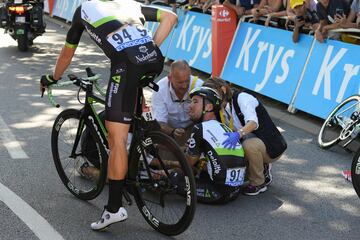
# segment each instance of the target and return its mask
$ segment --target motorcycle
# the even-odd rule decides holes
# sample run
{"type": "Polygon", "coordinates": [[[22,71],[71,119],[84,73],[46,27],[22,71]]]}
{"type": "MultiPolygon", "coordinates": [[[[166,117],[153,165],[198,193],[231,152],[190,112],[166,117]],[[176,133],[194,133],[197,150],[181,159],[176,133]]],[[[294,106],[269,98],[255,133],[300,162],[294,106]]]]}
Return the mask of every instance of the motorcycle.
{"type": "Polygon", "coordinates": [[[37,37],[42,35],[45,31],[46,26],[43,19],[43,5],[42,1],[16,0],[12,0],[10,1],[6,1],[0,9],[0,28],[5,28],[5,33],[9,33],[12,38],[18,42],[18,49],[21,51],[27,51],[29,46],[33,45],[33,40],[37,37]]]}

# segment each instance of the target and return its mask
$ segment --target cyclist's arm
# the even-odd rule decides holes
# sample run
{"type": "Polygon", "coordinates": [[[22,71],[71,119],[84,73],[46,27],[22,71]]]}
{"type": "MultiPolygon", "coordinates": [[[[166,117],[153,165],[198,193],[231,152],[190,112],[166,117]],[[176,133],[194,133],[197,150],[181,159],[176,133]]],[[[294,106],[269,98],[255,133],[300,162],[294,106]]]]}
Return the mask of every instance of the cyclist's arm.
{"type": "Polygon", "coordinates": [[[193,128],[189,139],[188,139],[187,143],[186,158],[190,166],[194,166],[199,159],[202,151],[201,150],[202,146],[201,145],[203,137],[202,134],[202,124],[196,124],[193,128]]]}
{"type": "Polygon", "coordinates": [[[74,14],[71,27],[70,28],[67,34],[66,42],[64,46],[61,51],[56,63],[55,69],[53,74],[53,78],[56,80],[60,79],[63,74],[70,64],[71,62],[80,39],[85,27],[84,26],[81,19],[81,7],[78,7],[74,14]]]}
{"type": "Polygon", "coordinates": [[[162,9],[160,9],[149,7],[142,6],[142,12],[144,16],[146,21],[156,21],[160,22],[160,24],[156,31],[154,35],[154,41],[157,46],[160,46],[169,34],[171,31],[173,27],[177,22],[178,19],[176,14],[170,11],[162,9]]]}

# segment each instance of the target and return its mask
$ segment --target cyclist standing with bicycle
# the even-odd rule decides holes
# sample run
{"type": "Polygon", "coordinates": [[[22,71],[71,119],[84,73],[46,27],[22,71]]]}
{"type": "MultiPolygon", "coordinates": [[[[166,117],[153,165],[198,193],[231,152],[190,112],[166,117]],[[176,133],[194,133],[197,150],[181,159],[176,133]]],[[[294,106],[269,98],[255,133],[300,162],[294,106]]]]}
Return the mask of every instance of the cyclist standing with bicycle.
{"type": "Polygon", "coordinates": [[[106,96],[106,123],[110,153],[108,163],[109,195],[107,204],[104,209],[100,220],[91,224],[92,230],[102,230],[110,225],[127,219],[127,212],[122,206],[122,193],[128,166],[128,157],[126,148],[127,138],[136,102],[137,87],[142,76],[148,73],[155,73],[160,74],[163,68],[164,59],[158,46],[164,41],[177,21],[177,16],[172,12],[142,5],[132,0],[92,0],[84,3],[75,11],[70,29],[67,34],[66,42],[57,60],[53,75],[45,75],[41,77],[40,88],[42,92],[49,86],[57,82],[70,64],[84,29],[88,32],[92,40],[102,49],[104,53],[111,61],[111,73],[106,96]],[[144,27],[144,21],[159,21],[160,25],[153,37],[144,27]]]}

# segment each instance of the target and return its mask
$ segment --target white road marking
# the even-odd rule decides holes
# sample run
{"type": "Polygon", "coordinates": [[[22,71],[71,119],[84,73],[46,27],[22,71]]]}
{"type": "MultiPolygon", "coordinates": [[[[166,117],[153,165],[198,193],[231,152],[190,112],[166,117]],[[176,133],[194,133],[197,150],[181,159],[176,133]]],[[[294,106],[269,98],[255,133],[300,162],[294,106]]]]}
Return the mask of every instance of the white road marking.
{"type": "Polygon", "coordinates": [[[40,240],[49,240],[47,239],[56,240],[62,240],[64,239],[50,224],[29,205],[13,192],[4,185],[0,183],[0,200],[6,204],[25,224],[29,227],[40,240]]]}
{"type": "Polygon", "coordinates": [[[6,124],[2,117],[0,115],[0,138],[2,141],[8,152],[13,159],[24,159],[29,158],[26,153],[22,149],[20,144],[15,138],[11,131],[6,124]]]}

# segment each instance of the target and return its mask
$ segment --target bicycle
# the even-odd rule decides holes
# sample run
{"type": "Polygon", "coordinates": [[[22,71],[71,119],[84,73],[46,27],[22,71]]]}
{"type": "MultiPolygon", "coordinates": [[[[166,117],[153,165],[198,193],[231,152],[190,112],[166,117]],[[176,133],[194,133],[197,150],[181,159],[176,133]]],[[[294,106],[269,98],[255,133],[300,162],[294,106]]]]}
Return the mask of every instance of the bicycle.
{"type": "Polygon", "coordinates": [[[351,168],[351,178],[353,186],[359,198],[360,198],[360,147],[359,147],[353,158],[351,168]]]}
{"type": "MultiPolygon", "coordinates": [[[[141,79],[141,84],[138,88],[138,97],[132,127],[132,138],[129,153],[129,167],[125,182],[124,199],[129,204],[133,204],[129,194],[133,196],[138,208],[145,219],[156,231],[168,235],[177,235],[186,230],[191,223],[196,209],[196,190],[194,177],[191,169],[187,162],[183,152],[175,141],[169,136],[159,131],[152,129],[142,115],[143,87],[147,86],[156,91],[158,87],[153,81],[157,75],[149,73],[141,79]]],[[[52,96],[52,89],[73,84],[79,87],[77,96],[80,103],[84,105],[82,109],[66,109],[57,116],[53,126],[51,140],[53,159],[58,173],[65,187],[76,197],[83,200],[91,200],[98,196],[103,189],[106,182],[108,152],[107,131],[94,106],[95,102],[105,106],[105,101],[94,94],[93,85],[103,95],[105,94],[99,86],[100,75],[93,74],[90,68],[86,68],[88,78],[79,78],[74,75],[69,75],[69,81],[56,84],[48,88],[48,97],[53,106],[59,107],[52,96]],[[95,144],[94,154],[99,157],[96,163],[87,159],[81,148],[81,138],[87,128],[95,144]],[[82,103],[79,96],[81,90],[85,91],[85,99],[82,103]],[[92,169],[92,175],[83,174],[85,164],[87,170],[92,169]]]]}
{"type": "Polygon", "coordinates": [[[360,95],[352,95],[344,100],[338,105],[333,109],[324,122],[319,132],[318,137],[318,145],[322,148],[327,149],[333,146],[341,141],[346,141],[342,146],[346,149],[347,146],[359,136],[360,130],[360,95]]]}

